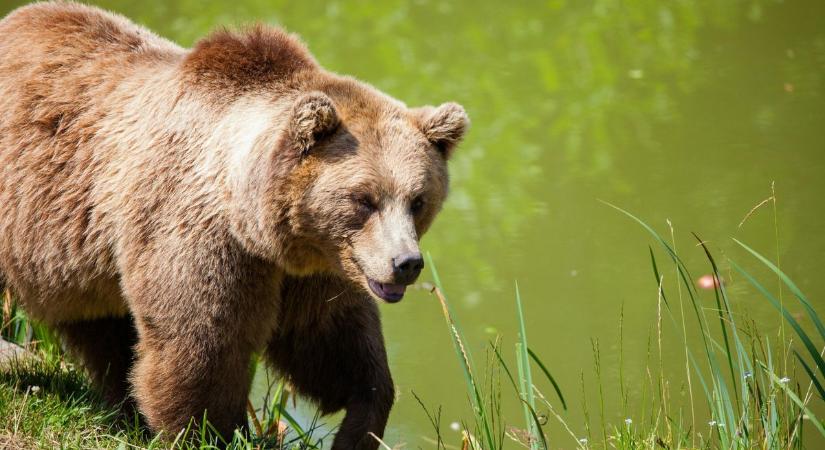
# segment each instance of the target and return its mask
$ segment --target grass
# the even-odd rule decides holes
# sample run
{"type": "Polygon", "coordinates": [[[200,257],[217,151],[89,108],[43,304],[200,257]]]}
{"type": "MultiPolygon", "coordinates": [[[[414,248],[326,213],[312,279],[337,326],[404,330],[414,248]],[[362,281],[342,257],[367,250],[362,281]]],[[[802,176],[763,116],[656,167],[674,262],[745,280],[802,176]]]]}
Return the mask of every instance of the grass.
{"type": "Polygon", "coordinates": [[[124,422],[124,432],[114,433],[115,425],[118,421],[116,413],[102,405],[89,388],[86,377],[69,367],[62,366],[54,361],[31,359],[16,364],[0,374],[0,424],[0,443],[6,442],[12,448],[119,448],[121,441],[132,443],[141,441],[137,431],[129,431],[124,422]]]}
{"type": "Polygon", "coordinates": [[[62,360],[42,355],[42,357],[20,360],[0,371],[0,448],[31,449],[174,449],[178,450],[237,449],[303,449],[320,448],[321,442],[312,436],[312,430],[304,430],[283,412],[288,397],[284,384],[279,382],[270,392],[269,406],[260,411],[250,410],[251,436],[236,434],[228,444],[215,437],[207,420],[193,422],[187,430],[166,440],[164,436],[151,436],[140,424],[136,417],[125,417],[118,411],[103,403],[88,383],[86,376],[62,360]]]}

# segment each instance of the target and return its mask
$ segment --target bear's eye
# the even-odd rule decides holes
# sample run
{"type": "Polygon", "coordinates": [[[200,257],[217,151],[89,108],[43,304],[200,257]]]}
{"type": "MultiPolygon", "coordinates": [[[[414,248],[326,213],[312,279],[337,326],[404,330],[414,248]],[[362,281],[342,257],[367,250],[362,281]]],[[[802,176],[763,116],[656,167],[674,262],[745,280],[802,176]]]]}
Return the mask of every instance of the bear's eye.
{"type": "Polygon", "coordinates": [[[425,202],[423,198],[419,196],[420,197],[417,197],[411,202],[410,209],[413,214],[416,215],[422,210],[425,204],[425,202]]]}
{"type": "Polygon", "coordinates": [[[370,214],[378,209],[376,204],[370,196],[366,195],[357,195],[352,198],[360,213],[370,214]]]}

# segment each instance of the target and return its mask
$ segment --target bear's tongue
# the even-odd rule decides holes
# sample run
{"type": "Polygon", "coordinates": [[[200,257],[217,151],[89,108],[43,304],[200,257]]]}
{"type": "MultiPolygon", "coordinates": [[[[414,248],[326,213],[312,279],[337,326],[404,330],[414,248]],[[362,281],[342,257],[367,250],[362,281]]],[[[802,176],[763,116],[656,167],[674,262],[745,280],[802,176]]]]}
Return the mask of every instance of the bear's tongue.
{"type": "Polygon", "coordinates": [[[393,303],[401,300],[406,290],[406,285],[397,284],[381,283],[373,280],[369,280],[369,286],[376,295],[389,302],[393,303]]]}

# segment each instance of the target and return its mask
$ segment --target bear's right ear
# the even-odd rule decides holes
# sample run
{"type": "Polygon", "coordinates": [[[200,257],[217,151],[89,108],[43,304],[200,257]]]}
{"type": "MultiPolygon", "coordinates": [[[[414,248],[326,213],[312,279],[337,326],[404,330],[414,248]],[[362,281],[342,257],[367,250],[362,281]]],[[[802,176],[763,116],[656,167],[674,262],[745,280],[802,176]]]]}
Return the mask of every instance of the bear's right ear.
{"type": "Polygon", "coordinates": [[[338,128],[340,121],[335,107],[331,99],[324,93],[315,91],[300,96],[293,105],[289,123],[287,130],[295,149],[299,151],[302,158],[308,155],[317,141],[333,132],[338,128]]]}
{"type": "Polygon", "coordinates": [[[413,109],[413,113],[422,132],[446,159],[450,158],[454,149],[462,139],[469,125],[469,119],[463,107],[457,103],[449,102],[436,107],[427,106],[413,109]]]}

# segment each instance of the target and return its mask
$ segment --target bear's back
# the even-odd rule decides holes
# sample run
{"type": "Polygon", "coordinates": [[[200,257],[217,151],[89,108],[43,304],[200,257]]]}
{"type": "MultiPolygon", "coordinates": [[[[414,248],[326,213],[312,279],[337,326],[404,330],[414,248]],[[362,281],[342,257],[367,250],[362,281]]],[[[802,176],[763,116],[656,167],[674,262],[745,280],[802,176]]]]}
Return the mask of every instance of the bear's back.
{"type": "Polygon", "coordinates": [[[16,10],[0,21],[0,270],[9,281],[51,287],[90,283],[112,269],[111,253],[97,205],[95,179],[103,169],[101,157],[112,153],[99,141],[105,122],[124,108],[123,98],[148,75],[133,68],[162,66],[156,62],[180,60],[184,53],[182,49],[120,16],[76,3],[48,2],[29,5],[16,10]],[[124,84],[129,74],[145,74],[124,84]]]}
{"type": "Polygon", "coordinates": [[[123,17],[96,8],[74,3],[48,2],[34,4],[17,9],[0,21],[0,127],[8,132],[35,127],[40,131],[53,135],[66,130],[68,125],[89,115],[92,105],[101,105],[133,67],[182,57],[183,50],[123,17]]]}
{"type": "Polygon", "coordinates": [[[39,50],[48,50],[52,52],[51,56],[60,58],[61,54],[83,57],[99,56],[106,52],[160,50],[170,50],[179,49],[176,45],[156,35],[147,29],[135,24],[125,17],[97,8],[71,2],[43,2],[24,6],[13,11],[0,21],[0,48],[4,49],[0,61],[5,63],[19,55],[15,47],[23,47],[30,54],[39,50]]]}

